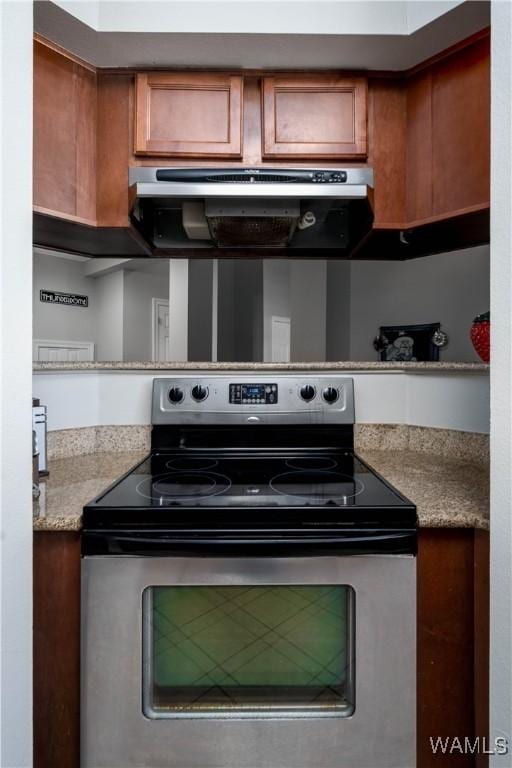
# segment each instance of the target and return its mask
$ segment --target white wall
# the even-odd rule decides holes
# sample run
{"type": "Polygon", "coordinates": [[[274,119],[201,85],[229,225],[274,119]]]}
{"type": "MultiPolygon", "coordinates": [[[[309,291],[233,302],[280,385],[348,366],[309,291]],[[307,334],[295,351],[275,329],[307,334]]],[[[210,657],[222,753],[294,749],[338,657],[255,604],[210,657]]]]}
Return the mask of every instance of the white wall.
{"type": "Polygon", "coordinates": [[[178,361],[188,361],[188,303],[189,281],[189,262],[185,259],[170,259],[169,264],[169,352],[171,360],[178,361]]]}
{"type": "Polygon", "coordinates": [[[33,278],[33,328],[34,338],[57,340],[86,341],[95,341],[97,332],[96,325],[97,308],[95,280],[84,276],[84,262],[59,258],[46,254],[34,253],[33,278]],[[89,307],[79,307],[44,303],[40,301],[40,293],[42,289],[81,294],[89,297],[89,307]]]}
{"type": "Polygon", "coordinates": [[[55,0],[59,6],[93,28],[102,31],[119,30],[135,32],[147,31],[196,32],[231,32],[310,33],[314,31],[330,34],[386,34],[403,35],[414,31],[460,4],[462,0],[443,1],[433,0],[391,2],[383,0],[337,2],[332,0],[316,0],[307,4],[294,0],[258,2],[257,7],[254,0],[238,0],[234,3],[221,0],[169,0],[164,4],[148,0],[140,7],[132,2],[109,2],[65,0],[55,0]]]}
{"type": "Polygon", "coordinates": [[[6,768],[29,768],[32,764],[32,537],[31,454],[32,432],[31,423],[32,243],[32,2],[0,3],[0,108],[2,112],[0,143],[1,160],[0,279],[0,541],[0,765],[6,768]]]}
{"type": "Polygon", "coordinates": [[[97,279],[97,338],[96,359],[102,361],[122,361],[124,353],[124,337],[123,333],[124,321],[124,281],[125,273],[123,269],[103,276],[97,279]]]}
{"type": "Polygon", "coordinates": [[[125,270],[124,277],[124,305],[123,328],[123,360],[128,361],[150,361],[152,357],[152,298],[168,299],[169,294],[168,261],[155,262],[151,271],[125,270]]]}
{"type": "Polygon", "coordinates": [[[169,262],[165,260],[155,260],[139,265],[135,270],[133,260],[109,260],[108,269],[92,273],[91,261],[78,261],[38,252],[34,253],[33,311],[33,338],[57,340],[90,341],[95,342],[95,360],[151,361],[152,351],[152,298],[168,299],[169,287],[169,262]],[[45,289],[84,294],[89,297],[89,306],[85,308],[41,303],[39,293],[41,289],[45,289]],[[126,268],[120,268],[121,261],[126,268]]]}
{"type": "Polygon", "coordinates": [[[272,361],[272,316],[291,317],[290,298],[290,261],[282,259],[263,260],[263,361],[272,361]]]}
{"type": "Polygon", "coordinates": [[[511,610],[512,600],[511,592],[512,576],[511,562],[512,542],[512,342],[512,187],[511,180],[512,158],[511,144],[512,140],[512,5],[508,2],[492,2],[491,105],[492,146],[491,159],[491,300],[492,322],[491,419],[491,671],[490,724],[491,746],[495,736],[506,737],[509,741],[509,754],[490,757],[491,768],[509,768],[511,764],[512,736],[512,679],[511,670],[512,648],[511,636],[512,618],[511,610]]]}
{"type": "MultiPolygon", "coordinates": [[[[410,424],[487,433],[489,429],[489,378],[487,374],[462,374],[444,373],[439,375],[396,372],[347,372],[342,375],[353,376],[355,386],[356,418],[357,423],[371,423],[410,424]]],[[[48,408],[48,428],[52,430],[111,424],[149,424],[152,382],[154,377],[166,374],[146,372],[118,372],[93,371],[85,372],[34,373],[33,392],[48,408]]],[[[175,373],[197,379],[196,373],[175,373]]]]}
{"type": "Polygon", "coordinates": [[[374,261],[351,262],[350,315],[350,360],[365,361],[375,359],[376,354],[371,345],[380,325],[440,322],[450,337],[449,346],[440,352],[443,361],[479,361],[470,341],[469,332],[472,321],[475,316],[489,309],[489,250],[488,245],[456,252],[440,254],[404,262],[374,261]]]}

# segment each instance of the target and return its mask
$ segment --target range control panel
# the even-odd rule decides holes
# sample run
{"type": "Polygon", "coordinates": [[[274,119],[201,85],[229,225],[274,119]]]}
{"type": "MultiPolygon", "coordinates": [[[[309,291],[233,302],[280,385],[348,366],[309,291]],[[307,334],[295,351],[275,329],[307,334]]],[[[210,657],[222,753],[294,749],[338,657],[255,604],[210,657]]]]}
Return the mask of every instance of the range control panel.
{"type": "Polygon", "coordinates": [[[251,372],[246,374],[234,371],[199,374],[190,372],[153,379],[152,423],[162,425],[211,424],[215,425],[260,424],[351,424],[355,421],[354,404],[354,386],[352,378],[333,372],[318,374],[307,372],[279,373],[251,372]]]}
{"type": "Polygon", "coordinates": [[[230,383],[229,388],[229,402],[233,404],[247,404],[270,405],[278,403],[278,385],[275,383],[230,383]]]}

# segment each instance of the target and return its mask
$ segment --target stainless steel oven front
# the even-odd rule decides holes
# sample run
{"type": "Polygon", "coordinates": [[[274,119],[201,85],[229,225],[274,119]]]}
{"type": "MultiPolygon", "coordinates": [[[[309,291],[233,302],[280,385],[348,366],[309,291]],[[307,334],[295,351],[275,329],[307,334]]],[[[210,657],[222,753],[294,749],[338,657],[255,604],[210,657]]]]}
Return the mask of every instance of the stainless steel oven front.
{"type": "Polygon", "coordinates": [[[416,674],[415,662],[416,570],[414,555],[373,554],[345,556],[271,557],[191,557],[85,556],[82,561],[82,768],[415,768],[416,674]]]}

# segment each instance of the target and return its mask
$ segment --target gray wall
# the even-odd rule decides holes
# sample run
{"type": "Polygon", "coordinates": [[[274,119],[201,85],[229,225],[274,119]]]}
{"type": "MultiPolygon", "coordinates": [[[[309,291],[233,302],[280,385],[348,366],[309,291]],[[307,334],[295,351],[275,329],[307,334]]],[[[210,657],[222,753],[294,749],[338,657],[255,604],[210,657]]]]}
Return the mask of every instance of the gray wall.
{"type": "Polygon", "coordinates": [[[238,362],[263,360],[263,271],[262,260],[232,260],[219,260],[218,283],[218,360],[238,362]]]}
{"type": "MultiPolygon", "coordinates": [[[[486,246],[404,262],[349,262],[314,260],[220,260],[218,290],[218,361],[259,361],[271,358],[271,316],[275,315],[291,317],[291,361],[354,360],[376,360],[372,342],[380,325],[441,322],[450,337],[450,344],[441,354],[441,359],[448,361],[473,361],[478,359],[469,340],[469,330],[473,317],[489,308],[489,250],[486,246]]],[[[97,360],[151,360],[151,298],[169,298],[168,261],[152,262],[136,271],[123,270],[92,279],[83,276],[84,263],[38,254],[34,260],[34,337],[95,342],[97,360]],[[89,295],[89,309],[44,305],[38,300],[41,288],[89,295]]],[[[189,359],[198,361],[211,359],[212,260],[189,260],[188,335],[189,359]]]]}
{"type": "Polygon", "coordinates": [[[220,259],[218,265],[218,361],[234,361],[235,349],[235,344],[234,331],[235,327],[234,318],[234,303],[235,281],[234,265],[232,260],[226,260],[220,259]]]}
{"type": "Polygon", "coordinates": [[[213,261],[208,259],[189,260],[189,290],[188,313],[188,361],[211,361],[212,347],[212,299],[213,261]]]}
{"type": "Polygon", "coordinates": [[[326,354],[326,264],[325,260],[292,260],[290,268],[291,343],[291,361],[324,361],[326,354]]]}
{"type": "Polygon", "coordinates": [[[85,341],[96,341],[96,324],[97,302],[95,280],[83,276],[83,262],[71,260],[35,253],[33,264],[33,338],[56,340],[85,341]],[[40,289],[82,294],[89,296],[89,304],[88,308],[47,304],[40,301],[40,289]]]}
{"type": "Polygon", "coordinates": [[[372,342],[380,325],[440,322],[449,335],[450,343],[441,353],[441,359],[447,361],[478,361],[469,338],[470,325],[476,315],[489,309],[489,249],[487,245],[473,249],[436,255],[404,262],[387,262],[355,261],[350,263],[351,276],[350,295],[350,359],[362,361],[375,359],[376,354],[372,347],[372,342]]]}
{"type": "Polygon", "coordinates": [[[350,281],[352,264],[348,261],[333,261],[327,261],[326,286],[326,361],[350,360],[350,310],[351,296],[350,281]]]}
{"type": "Polygon", "coordinates": [[[234,361],[243,361],[250,360],[263,361],[263,269],[261,260],[234,260],[235,281],[234,286],[234,337],[235,341],[234,352],[234,361]]]}
{"type": "Polygon", "coordinates": [[[290,317],[291,325],[291,361],[326,360],[326,262],[322,260],[270,260],[263,262],[263,308],[264,360],[270,361],[272,349],[272,316],[290,317]]]}

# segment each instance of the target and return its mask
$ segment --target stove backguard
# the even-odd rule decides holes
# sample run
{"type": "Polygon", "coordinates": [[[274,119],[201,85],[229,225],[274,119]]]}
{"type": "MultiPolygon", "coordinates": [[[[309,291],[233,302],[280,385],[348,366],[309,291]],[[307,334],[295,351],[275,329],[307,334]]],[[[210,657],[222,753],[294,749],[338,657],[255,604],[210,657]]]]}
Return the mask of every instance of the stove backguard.
{"type": "Polygon", "coordinates": [[[194,373],[154,379],[152,397],[152,450],[210,448],[218,450],[226,448],[262,449],[277,448],[342,448],[353,449],[353,427],[355,419],[353,378],[337,374],[314,375],[309,373],[277,374],[271,371],[242,373],[236,371],[200,376],[194,373]]]}
{"type": "Polygon", "coordinates": [[[153,451],[182,449],[187,450],[215,450],[216,452],[235,449],[254,450],[308,449],[312,450],[339,449],[354,450],[354,425],[324,426],[308,426],[307,429],[299,425],[284,427],[265,425],[256,425],[233,427],[221,425],[186,426],[172,425],[174,426],[154,425],[151,434],[151,447],[153,451]]]}

